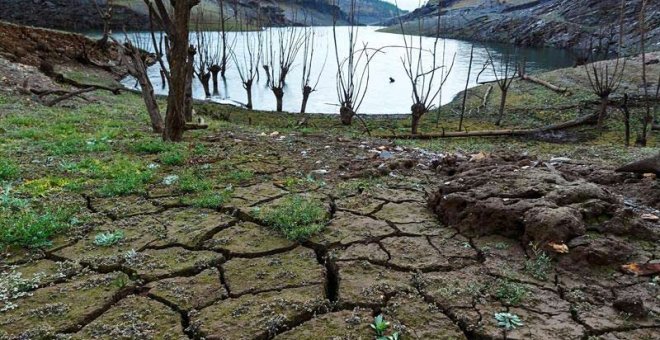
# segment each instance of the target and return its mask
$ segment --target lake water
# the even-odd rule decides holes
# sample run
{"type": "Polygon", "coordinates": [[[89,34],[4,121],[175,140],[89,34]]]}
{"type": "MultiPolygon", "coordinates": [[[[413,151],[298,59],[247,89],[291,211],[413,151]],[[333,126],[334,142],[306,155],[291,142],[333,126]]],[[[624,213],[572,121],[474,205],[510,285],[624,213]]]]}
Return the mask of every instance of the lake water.
{"type": "MultiPolygon", "coordinates": [[[[412,102],[411,96],[412,86],[407,77],[401,60],[405,52],[402,35],[377,32],[378,27],[360,27],[358,31],[359,46],[366,42],[369,49],[385,48],[374,56],[370,64],[370,83],[359,113],[370,114],[386,114],[409,113],[412,102]],[[390,77],[396,81],[390,83],[390,77]]],[[[332,27],[314,27],[316,49],[313,69],[316,77],[320,74],[320,80],[308,103],[307,112],[324,113],[338,113],[338,101],[336,86],[337,65],[333,43],[332,27]]],[[[460,92],[464,89],[469,65],[471,42],[449,39],[444,40],[445,57],[448,68],[455,53],[454,65],[442,91],[442,105],[448,103],[460,92]]],[[[569,51],[545,48],[516,48],[517,57],[525,59],[527,73],[535,73],[570,66],[574,63],[569,51]]],[[[246,103],[247,97],[235,65],[232,59],[226,75],[226,81],[220,83],[220,94],[209,100],[239,105],[246,103]]],[[[299,112],[302,98],[302,50],[288,75],[284,98],[284,111],[299,112]]],[[[487,44],[475,43],[474,56],[470,87],[477,86],[476,79],[483,66],[488,60],[489,50],[498,69],[501,65],[502,55],[513,51],[510,46],[498,44],[487,44]]],[[[265,72],[261,68],[259,82],[253,86],[253,100],[254,110],[275,110],[275,97],[266,84],[265,72]]],[[[257,32],[242,33],[229,32],[229,41],[235,40],[234,54],[240,60],[244,51],[244,44],[238,39],[255,39],[257,32]]],[[[162,89],[158,65],[154,65],[149,70],[150,77],[158,94],[167,94],[167,89],[162,89]]],[[[347,43],[341,43],[347,36],[349,27],[337,27],[339,42],[340,53],[345,59],[348,49],[347,43]]],[[[205,99],[203,88],[196,78],[193,85],[194,98],[205,99]]],[[[494,79],[493,71],[489,68],[478,77],[481,82],[494,79]]],[[[430,38],[422,38],[423,49],[432,49],[435,39],[430,38]]],[[[260,34],[265,37],[275,34],[280,28],[270,28],[260,34]]],[[[430,53],[424,53],[424,63],[429,69],[432,59],[430,53]]],[[[442,55],[443,41],[439,40],[437,57],[439,63],[442,55]]],[[[210,32],[210,41],[219,41],[219,32],[210,32]]],[[[128,78],[123,81],[124,86],[131,87],[135,86],[135,81],[128,78]]],[[[136,36],[149,41],[149,33],[136,33],[136,36]]],[[[195,43],[193,34],[190,43],[195,43]]],[[[415,45],[420,43],[415,36],[415,45]]]]}

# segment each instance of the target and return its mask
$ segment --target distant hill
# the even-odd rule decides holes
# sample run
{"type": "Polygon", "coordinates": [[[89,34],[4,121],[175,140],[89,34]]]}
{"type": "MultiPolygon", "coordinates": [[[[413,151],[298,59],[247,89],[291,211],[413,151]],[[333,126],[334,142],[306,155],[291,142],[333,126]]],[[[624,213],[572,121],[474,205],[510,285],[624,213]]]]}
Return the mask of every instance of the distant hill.
{"type": "MultiPolygon", "coordinates": [[[[336,14],[340,24],[345,24],[351,0],[337,0],[336,5],[334,0],[224,0],[225,15],[235,24],[240,20],[242,24],[249,25],[275,26],[296,24],[331,25],[336,14]]],[[[95,0],[0,0],[0,20],[27,25],[78,31],[102,29],[102,23],[96,9],[95,0]]],[[[124,29],[148,29],[148,12],[143,0],[98,0],[102,7],[111,4],[115,7],[112,25],[115,30],[124,29]]],[[[378,22],[396,16],[398,12],[396,5],[380,0],[358,0],[359,7],[358,24],[368,24],[378,22]]],[[[203,20],[207,25],[219,22],[219,0],[203,0],[193,11],[193,23],[203,13],[203,20]]]]}
{"type": "MultiPolygon", "coordinates": [[[[436,0],[432,0],[424,6],[401,17],[405,24],[406,32],[427,35],[436,35],[438,14],[441,16],[442,28],[440,36],[488,42],[510,43],[525,46],[542,46],[585,49],[591,47],[610,52],[618,51],[621,12],[620,7],[622,0],[436,0]],[[422,29],[419,33],[420,19],[422,23],[422,29]]],[[[623,49],[630,53],[636,53],[640,37],[638,26],[641,0],[626,0],[623,12],[623,49]]],[[[649,1],[646,11],[647,42],[648,50],[660,50],[660,1],[649,1]]],[[[392,32],[399,32],[398,18],[384,23],[392,26],[386,30],[392,32]]]]}

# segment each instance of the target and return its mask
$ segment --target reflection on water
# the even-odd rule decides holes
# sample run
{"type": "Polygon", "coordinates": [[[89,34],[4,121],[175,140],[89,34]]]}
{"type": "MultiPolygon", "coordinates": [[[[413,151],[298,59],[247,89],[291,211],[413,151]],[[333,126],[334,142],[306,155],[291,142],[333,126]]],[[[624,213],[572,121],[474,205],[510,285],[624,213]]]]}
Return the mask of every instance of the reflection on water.
{"type": "MultiPolygon", "coordinates": [[[[401,35],[376,32],[377,27],[360,27],[358,40],[375,49],[392,45],[374,57],[370,65],[370,85],[359,113],[378,114],[410,113],[412,86],[407,78],[401,59],[405,50],[400,47],[403,43],[401,35]]],[[[338,113],[336,86],[336,63],[331,27],[315,27],[316,37],[315,65],[313,70],[318,73],[322,70],[317,90],[311,95],[306,112],[329,113],[338,113]]],[[[456,55],[455,63],[442,92],[442,105],[450,102],[454,96],[464,89],[469,65],[471,42],[448,39],[445,42],[447,64],[451,63],[452,56],[456,55]]],[[[573,59],[568,51],[545,48],[516,48],[517,59],[526,60],[526,73],[532,73],[564,67],[572,65],[573,59]]],[[[284,111],[299,112],[302,99],[301,83],[302,79],[302,58],[299,58],[288,75],[284,99],[284,111]]],[[[510,46],[499,44],[479,44],[475,46],[470,87],[476,86],[477,76],[488,59],[487,47],[497,65],[503,60],[502,55],[513,51],[510,46]]],[[[247,97],[235,66],[231,65],[227,73],[226,83],[220,85],[220,95],[210,99],[221,102],[246,103],[247,97]]],[[[260,69],[260,80],[253,88],[253,97],[254,109],[263,110],[275,110],[275,97],[267,86],[265,73],[260,69]]],[[[166,94],[167,90],[162,90],[158,66],[152,66],[148,71],[158,94],[166,94]]],[[[193,86],[194,98],[204,99],[204,92],[200,83],[195,78],[193,86]]],[[[243,33],[230,32],[228,40],[239,39],[259,34],[255,32],[243,33]]],[[[484,82],[495,78],[490,68],[480,74],[479,81],[484,82]]],[[[433,48],[434,38],[422,38],[422,43],[425,49],[433,48]]],[[[346,37],[348,27],[337,27],[339,40],[346,37]]],[[[234,53],[241,58],[243,44],[239,42],[235,44],[234,53]]],[[[347,45],[340,42],[340,55],[346,55],[347,45]]],[[[135,85],[135,80],[125,78],[124,85],[131,87],[135,85]]],[[[137,33],[146,41],[150,40],[147,33],[137,33]]],[[[438,49],[438,59],[442,54],[442,40],[438,49]]],[[[219,33],[213,33],[212,41],[217,41],[219,33]]],[[[429,65],[430,55],[424,54],[429,65]]]]}

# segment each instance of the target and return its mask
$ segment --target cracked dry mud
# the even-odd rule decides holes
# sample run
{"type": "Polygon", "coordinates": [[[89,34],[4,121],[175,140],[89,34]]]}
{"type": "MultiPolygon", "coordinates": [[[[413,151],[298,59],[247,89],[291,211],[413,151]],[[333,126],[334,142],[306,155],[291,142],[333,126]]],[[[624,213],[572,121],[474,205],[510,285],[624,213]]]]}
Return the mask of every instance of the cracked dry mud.
{"type": "Polygon", "coordinates": [[[655,339],[660,335],[660,282],[650,277],[636,277],[619,271],[621,265],[630,262],[647,263],[660,261],[660,224],[638,218],[652,207],[624,205],[623,199],[646,199],[630,196],[630,186],[650,186],[645,192],[660,195],[657,184],[586,164],[550,164],[525,156],[495,154],[472,163],[465,158],[390,147],[394,159],[380,160],[374,148],[385,142],[336,141],[331,137],[288,137],[279,140],[251,135],[224,135],[206,143],[221,156],[254,150],[240,166],[259,175],[234,189],[232,198],[216,210],[187,207],[176,194],[156,185],[147,195],[106,199],[87,197],[87,208],[95,220],[87,230],[55,240],[53,248],[34,254],[18,251],[4,258],[4,274],[15,272],[37,282],[27,295],[12,301],[16,307],[0,313],[0,339],[373,339],[369,325],[379,313],[406,339],[655,339]],[[303,243],[291,242],[251,215],[253,208],[275,205],[286,195],[300,192],[326,202],[331,218],[324,230],[303,243]],[[537,244],[553,258],[542,279],[529,272],[535,258],[529,243],[537,244]],[[320,168],[330,171],[319,180],[297,188],[284,186],[284,178],[306,175],[320,168]],[[520,316],[524,326],[507,332],[497,326],[494,314],[507,311],[520,316]],[[124,238],[116,245],[101,248],[93,243],[96,233],[123,230],[124,238]],[[392,171],[379,178],[359,178],[373,173],[384,161],[392,171]],[[552,253],[546,246],[550,242],[567,244],[568,254],[552,253]],[[501,292],[514,288],[523,293],[517,302],[501,292]],[[413,160],[414,168],[391,166],[413,160]]]}

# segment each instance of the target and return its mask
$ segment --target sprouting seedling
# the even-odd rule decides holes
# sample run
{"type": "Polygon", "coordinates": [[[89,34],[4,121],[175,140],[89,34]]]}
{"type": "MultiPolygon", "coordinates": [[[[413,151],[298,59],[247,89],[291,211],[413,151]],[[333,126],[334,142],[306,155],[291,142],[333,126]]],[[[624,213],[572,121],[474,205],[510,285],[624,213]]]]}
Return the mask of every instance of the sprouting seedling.
{"type": "Polygon", "coordinates": [[[389,322],[385,321],[382,315],[382,314],[375,317],[374,320],[373,324],[371,324],[372,330],[373,328],[375,332],[377,337],[383,337],[385,333],[385,332],[389,326],[389,322]]]}
{"type": "Polygon", "coordinates": [[[503,328],[508,331],[523,326],[523,322],[518,315],[506,312],[495,313],[495,318],[497,322],[498,327],[503,328]]]}
{"type": "Polygon", "coordinates": [[[370,325],[376,334],[376,340],[399,340],[399,334],[400,333],[396,332],[391,335],[385,335],[386,330],[389,328],[390,323],[384,320],[382,314],[374,318],[374,322],[370,325]]]}
{"type": "Polygon", "coordinates": [[[113,232],[106,232],[100,233],[96,235],[94,240],[94,244],[98,246],[107,247],[111,246],[119,242],[125,236],[122,230],[117,230],[113,232]]]}

